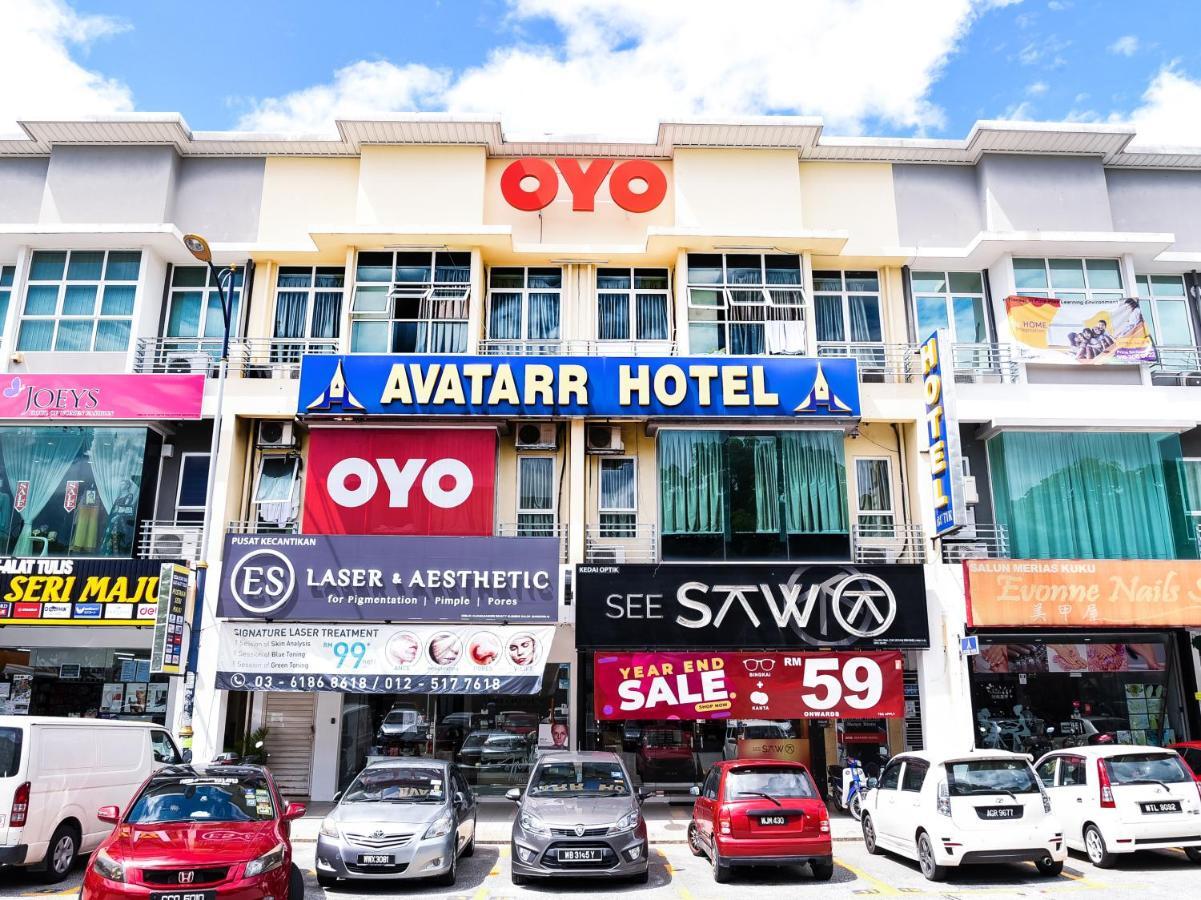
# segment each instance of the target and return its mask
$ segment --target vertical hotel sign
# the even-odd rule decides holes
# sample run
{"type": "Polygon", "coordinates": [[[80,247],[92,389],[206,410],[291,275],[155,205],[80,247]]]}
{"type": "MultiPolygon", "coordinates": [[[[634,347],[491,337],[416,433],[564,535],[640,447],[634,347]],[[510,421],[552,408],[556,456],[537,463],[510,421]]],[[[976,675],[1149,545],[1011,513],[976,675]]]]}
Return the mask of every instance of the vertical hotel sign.
{"type": "Polygon", "coordinates": [[[152,674],[180,675],[183,671],[188,632],[187,619],[190,578],[190,571],[186,566],[168,563],[161,566],[159,581],[157,613],[152,644],[151,667],[152,674]]]}
{"type": "Polygon", "coordinates": [[[934,535],[939,538],[965,525],[966,507],[964,502],[960,440],[955,404],[955,389],[953,356],[943,356],[952,349],[949,332],[941,328],[928,337],[920,348],[931,478],[935,523],[934,535]],[[944,371],[944,357],[947,364],[944,371]]]}

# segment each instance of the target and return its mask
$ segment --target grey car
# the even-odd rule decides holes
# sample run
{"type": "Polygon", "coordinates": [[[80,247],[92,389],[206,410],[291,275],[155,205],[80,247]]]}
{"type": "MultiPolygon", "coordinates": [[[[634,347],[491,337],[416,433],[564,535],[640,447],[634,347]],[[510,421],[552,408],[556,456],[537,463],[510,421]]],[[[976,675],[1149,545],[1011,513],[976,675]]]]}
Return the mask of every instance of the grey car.
{"type": "Polygon", "coordinates": [[[338,879],[359,879],[434,878],[443,886],[454,885],[459,856],[469,857],[474,853],[477,813],[476,799],[456,765],[438,760],[407,758],[374,762],[361,771],[320,826],[316,857],[317,881],[324,887],[332,886],[338,879]]]}
{"type": "Polygon", "coordinates": [[[644,884],[648,879],[648,849],[647,828],[641,812],[642,797],[636,791],[622,760],[615,753],[601,752],[548,753],[540,757],[532,771],[525,792],[513,788],[506,796],[519,803],[512,831],[512,881],[517,886],[534,878],[595,876],[626,877],[644,884]]]}

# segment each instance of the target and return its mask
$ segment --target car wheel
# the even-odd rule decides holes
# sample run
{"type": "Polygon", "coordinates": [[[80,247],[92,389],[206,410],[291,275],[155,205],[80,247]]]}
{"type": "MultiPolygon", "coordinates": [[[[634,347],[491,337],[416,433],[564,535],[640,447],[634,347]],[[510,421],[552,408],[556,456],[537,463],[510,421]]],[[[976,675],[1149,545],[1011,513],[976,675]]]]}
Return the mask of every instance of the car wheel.
{"type": "Polygon", "coordinates": [[[1064,861],[1055,861],[1049,856],[1035,861],[1036,868],[1041,875],[1049,877],[1057,877],[1062,873],[1064,866],[1064,861]]]}
{"type": "Polygon", "coordinates": [[[1090,825],[1085,828],[1084,837],[1085,849],[1090,862],[1098,868],[1111,868],[1114,864],[1114,857],[1107,849],[1104,839],[1096,825],[1090,825]]]}
{"type": "Polygon", "coordinates": [[[813,876],[817,881],[830,881],[834,870],[833,858],[819,860],[811,860],[810,865],[813,876]]]}
{"type": "Polygon", "coordinates": [[[700,842],[699,835],[694,822],[688,826],[687,839],[689,847],[693,855],[697,857],[701,857],[705,855],[704,850],[700,842]]]}
{"type": "Polygon", "coordinates": [[[877,838],[873,823],[869,815],[864,815],[861,821],[865,850],[870,855],[879,855],[881,852],[877,844],[877,838]]]}
{"type": "Polygon", "coordinates": [[[946,879],[946,867],[936,863],[931,841],[928,835],[923,832],[918,836],[917,845],[919,867],[924,877],[929,881],[938,882],[946,879]]]}
{"type": "Polygon", "coordinates": [[[305,893],[305,888],[303,876],[298,866],[293,863],[290,867],[289,876],[289,900],[303,900],[305,893]]]}
{"type": "Polygon", "coordinates": [[[326,890],[333,888],[337,885],[337,879],[338,878],[318,873],[316,877],[317,882],[320,887],[326,890]]]}
{"type": "Polygon", "coordinates": [[[1194,863],[1201,864],[1201,848],[1195,847],[1184,848],[1185,852],[1189,860],[1194,863]]]}
{"type": "Polygon", "coordinates": [[[712,860],[714,879],[716,883],[723,884],[729,882],[732,874],[730,865],[722,861],[720,854],[715,846],[713,851],[712,860]]]}
{"type": "Polygon", "coordinates": [[[58,883],[66,877],[78,853],[78,837],[74,828],[63,822],[54,832],[48,845],[45,861],[44,880],[48,883],[58,883]]]}

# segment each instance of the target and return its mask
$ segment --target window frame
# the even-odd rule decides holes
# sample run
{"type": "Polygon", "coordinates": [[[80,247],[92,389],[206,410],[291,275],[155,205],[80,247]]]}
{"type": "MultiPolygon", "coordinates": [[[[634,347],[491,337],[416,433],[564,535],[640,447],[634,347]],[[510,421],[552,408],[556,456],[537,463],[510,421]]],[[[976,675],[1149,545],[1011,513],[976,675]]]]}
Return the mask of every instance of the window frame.
{"type": "Polygon", "coordinates": [[[300,457],[294,454],[264,453],[259,455],[250,501],[256,525],[272,524],[262,517],[262,507],[265,505],[286,502],[281,500],[259,500],[265,464],[270,460],[284,459],[291,462],[291,485],[288,502],[290,507],[289,521],[299,517],[299,497],[301,465],[300,467],[300,457]]]}
{"type": "Polygon", "coordinates": [[[879,270],[836,269],[813,270],[812,276],[813,286],[813,300],[815,335],[818,322],[816,310],[819,297],[840,297],[843,332],[844,337],[840,340],[824,340],[819,337],[815,338],[819,346],[835,346],[849,344],[860,344],[883,345],[885,341],[885,329],[882,278],[879,270]],[[880,326],[880,340],[856,340],[852,335],[852,323],[850,311],[850,297],[874,297],[880,326]],[[876,291],[848,290],[848,272],[865,274],[871,272],[875,275],[877,283],[876,291]],[[829,277],[837,272],[840,277],[840,291],[835,291],[817,288],[818,277],[829,277]]]}
{"type": "Polygon", "coordinates": [[[182,522],[199,522],[204,518],[205,506],[184,506],[179,502],[183,491],[185,471],[189,460],[203,457],[206,461],[206,471],[205,488],[207,489],[208,478],[211,474],[211,455],[209,451],[189,451],[181,454],[176,483],[176,492],[174,510],[174,521],[177,525],[182,522]],[[181,512],[198,514],[197,518],[179,518],[181,512]]]}
{"type": "MultiPolygon", "coordinates": [[[[176,266],[171,267],[167,287],[167,307],[162,326],[163,337],[177,342],[220,342],[224,334],[221,294],[213,272],[206,266],[176,266]],[[168,333],[177,295],[187,293],[201,293],[201,311],[196,335],[175,335],[168,333]],[[204,271],[205,281],[202,286],[175,286],[174,281],[177,272],[192,269],[204,271]],[[216,313],[219,325],[214,335],[208,335],[208,320],[214,297],[216,301],[216,313]]],[[[244,269],[239,267],[230,281],[231,304],[230,337],[239,337],[244,285],[244,269]]]]}
{"type": "Polygon", "coordinates": [[[517,535],[522,536],[546,536],[553,533],[559,523],[555,492],[555,466],[556,456],[548,453],[539,454],[521,454],[517,456],[516,503],[517,535]],[[523,474],[527,460],[547,460],[550,466],[551,488],[549,499],[549,508],[522,507],[523,483],[523,474]],[[550,515],[550,522],[535,522],[523,523],[522,516],[538,516],[542,517],[550,515]]]}
{"type": "Polygon", "coordinates": [[[665,343],[673,341],[674,319],[672,311],[673,279],[671,267],[626,267],[598,266],[596,270],[596,339],[605,344],[638,341],[665,343]],[[665,304],[668,333],[665,338],[646,338],[638,334],[637,300],[639,295],[649,295],[662,296],[665,304]],[[629,338],[604,338],[600,336],[600,294],[623,294],[626,298],[626,307],[629,338]],[[667,287],[663,289],[640,289],[635,286],[639,271],[646,272],[662,272],[666,277],[667,287]],[[602,271],[622,271],[627,273],[630,280],[630,288],[600,288],[599,281],[602,271]]]}
{"type": "Polygon", "coordinates": [[[472,291],[470,250],[445,248],[427,250],[356,250],[353,281],[348,290],[346,275],[343,279],[343,312],[348,324],[346,339],[349,353],[408,355],[436,353],[440,355],[465,355],[470,347],[470,308],[472,291]],[[429,343],[433,323],[462,325],[465,339],[461,350],[430,350],[429,343]],[[430,281],[397,281],[398,258],[402,255],[428,254],[430,281]],[[356,323],[384,322],[388,325],[386,349],[356,349],[356,323]],[[468,260],[468,280],[464,282],[438,281],[437,276],[439,254],[466,256],[468,260]],[[396,350],[396,323],[414,323],[425,327],[426,349],[396,350]],[[391,256],[389,281],[360,279],[359,271],[365,267],[361,261],[364,254],[386,254],[391,256]],[[357,302],[364,288],[380,288],[385,286],[386,308],[382,311],[356,311],[357,302]],[[409,319],[396,318],[396,302],[403,298],[416,299],[421,305],[430,304],[425,314],[409,319]],[[462,316],[445,317],[434,315],[438,308],[430,302],[435,300],[440,303],[461,303],[462,316]],[[439,295],[438,291],[450,291],[445,295],[439,295]]]}
{"type": "MultiPolygon", "coordinates": [[[[946,317],[953,342],[957,344],[968,344],[979,343],[975,340],[965,341],[956,333],[954,304],[954,300],[961,297],[979,299],[984,331],[983,343],[991,343],[994,338],[989,312],[988,297],[985,287],[985,273],[980,270],[954,270],[910,269],[908,274],[914,326],[924,331],[919,320],[918,299],[938,297],[942,299],[946,317]],[[981,291],[952,291],[951,286],[951,275],[976,275],[980,280],[981,291]],[[923,289],[919,290],[915,283],[915,276],[922,274],[936,274],[942,276],[944,288],[941,292],[923,289]]],[[[929,335],[922,333],[917,333],[917,340],[923,340],[929,335]]]]}
{"type": "Polygon", "coordinates": [[[345,266],[287,266],[281,265],[277,267],[272,322],[272,341],[315,341],[326,340],[339,342],[341,338],[341,325],[343,316],[348,312],[346,301],[348,291],[345,266]],[[277,321],[279,306],[279,296],[280,292],[293,293],[306,293],[304,335],[300,337],[285,337],[274,334],[277,329],[277,321]],[[315,308],[315,297],[317,293],[338,293],[341,297],[338,315],[335,320],[335,334],[331,336],[315,336],[312,332],[312,325],[315,308]],[[309,270],[309,283],[307,287],[280,286],[280,282],[285,269],[305,269],[309,270]],[[342,284],[339,288],[317,287],[318,270],[331,270],[321,274],[326,275],[333,274],[334,269],[342,274],[342,284]]]}
{"type": "Polygon", "coordinates": [[[562,265],[550,265],[546,266],[529,265],[525,266],[490,266],[486,272],[485,336],[485,340],[505,344],[536,343],[549,345],[563,342],[564,283],[566,279],[566,267],[562,265]],[[555,293],[558,298],[558,336],[552,338],[530,337],[529,298],[532,293],[546,294],[555,293]],[[497,294],[520,294],[520,318],[519,335],[514,338],[496,337],[492,333],[493,296],[497,294]],[[560,273],[560,283],[558,288],[531,288],[529,284],[531,269],[558,269],[560,273]],[[522,274],[522,287],[492,287],[492,274],[498,270],[520,270],[522,274]]]}
{"type": "Polygon", "coordinates": [[[931,766],[928,761],[917,758],[906,759],[904,768],[898,784],[898,790],[901,792],[920,793],[929,774],[931,766]],[[907,784],[911,770],[920,770],[920,781],[916,787],[908,787],[907,784]]]}
{"type": "Polygon", "coordinates": [[[1135,293],[1140,302],[1140,307],[1147,306],[1151,312],[1151,316],[1143,315],[1144,322],[1148,322],[1148,330],[1156,347],[1193,347],[1197,345],[1197,336],[1189,300],[1188,285],[1183,274],[1147,273],[1135,274],[1135,293]],[[1182,302],[1185,312],[1185,321],[1189,334],[1188,343],[1183,345],[1162,340],[1160,336],[1160,323],[1163,321],[1159,313],[1159,302],[1182,302]],[[1179,279],[1183,293],[1160,298],[1155,295],[1154,286],[1154,278],[1168,278],[1179,279]],[[1146,289],[1144,294],[1144,280],[1146,289]]]}
{"type": "Polygon", "coordinates": [[[8,315],[12,308],[12,295],[15,291],[16,271],[15,264],[0,265],[0,339],[4,336],[8,315]]]}
{"type": "Polygon", "coordinates": [[[1100,257],[1032,257],[1011,255],[1009,259],[1015,294],[1022,296],[1045,297],[1052,299],[1061,299],[1061,295],[1070,295],[1083,294],[1084,300],[1090,302],[1106,299],[1120,300],[1129,295],[1120,258],[1100,257]],[[1050,261],[1067,261],[1080,263],[1084,281],[1084,288],[1053,288],[1052,283],[1050,261]],[[1017,286],[1017,271],[1015,263],[1019,260],[1042,260],[1047,288],[1023,289],[1017,286]],[[1120,283],[1118,288],[1094,288],[1089,284],[1088,262],[1116,263],[1120,283]]]}
{"type": "Polygon", "coordinates": [[[862,519],[866,517],[888,518],[891,522],[869,527],[881,529],[881,534],[894,534],[897,521],[891,457],[884,455],[853,456],[855,464],[855,522],[857,526],[863,527],[862,519]],[[886,474],[885,484],[888,495],[889,508],[885,510],[864,510],[861,505],[860,500],[861,495],[859,466],[861,461],[865,462],[882,463],[886,474]]]}
{"type": "Polygon", "coordinates": [[[630,454],[598,456],[597,485],[597,505],[599,530],[601,538],[632,538],[636,536],[638,513],[638,457],[630,454]],[[629,508],[605,507],[603,497],[603,471],[607,462],[631,462],[631,473],[633,506],[629,508]],[[625,522],[615,520],[607,523],[603,520],[606,515],[630,517],[631,521],[625,522]]]}
{"type": "Polygon", "coordinates": [[[29,269],[25,274],[24,293],[17,322],[14,349],[21,352],[126,353],[136,338],[133,325],[138,306],[138,291],[145,268],[144,251],[140,248],[64,249],[37,248],[31,251],[29,269]],[[63,315],[68,286],[90,286],[95,288],[93,311],[90,315],[63,315]],[[87,348],[83,349],[58,348],[61,325],[65,322],[92,322],[91,335],[87,348]],[[96,350],[96,341],[102,322],[125,322],[130,327],[124,348],[117,350],[96,350]],[[128,314],[103,315],[105,289],[108,285],[133,288],[132,308],[128,314]],[[69,277],[72,259],[78,253],[89,254],[102,253],[99,279],[73,279],[69,277]],[[55,279],[34,279],[33,274],[34,258],[40,253],[65,253],[61,277],[55,279]],[[51,314],[27,314],[31,287],[56,285],[55,311],[51,314]],[[52,323],[49,348],[33,348],[21,346],[21,336],[26,321],[52,323]],[[107,279],[107,274],[110,258],[114,254],[138,254],[138,275],[133,279],[107,279]]]}
{"type": "MultiPolygon", "coordinates": [[[[801,331],[805,332],[810,311],[807,303],[804,260],[801,254],[770,252],[766,251],[724,252],[716,251],[712,253],[687,253],[685,260],[686,269],[685,284],[687,325],[689,329],[689,352],[700,355],[732,356],[730,330],[733,325],[755,325],[764,328],[764,352],[760,354],[737,354],[757,356],[807,355],[805,350],[798,354],[771,354],[766,347],[766,324],[775,321],[799,323],[801,331]],[[796,258],[799,280],[797,284],[768,284],[766,258],[770,256],[796,258]],[[759,260],[760,280],[755,284],[731,283],[729,277],[729,260],[730,256],[756,256],[759,260]],[[721,281],[714,283],[706,283],[692,280],[692,257],[721,256],[721,281]],[[704,326],[717,326],[721,337],[720,348],[712,353],[700,354],[692,345],[691,329],[694,324],[704,326]],[[720,305],[693,302],[693,298],[696,291],[715,293],[722,297],[720,305]],[[722,311],[721,319],[693,319],[690,313],[694,310],[722,311]],[[759,318],[730,318],[729,312],[735,309],[749,310],[758,309],[761,314],[759,318]],[[741,294],[757,292],[764,298],[760,302],[736,298],[734,293],[741,294]],[[795,302],[776,302],[776,293],[799,295],[795,302]],[[789,314],[772,317],[767,315],[769,310],[785,311],[789,314]]],[[[808,345],[807,332],[804,343],[808,345]]]]}

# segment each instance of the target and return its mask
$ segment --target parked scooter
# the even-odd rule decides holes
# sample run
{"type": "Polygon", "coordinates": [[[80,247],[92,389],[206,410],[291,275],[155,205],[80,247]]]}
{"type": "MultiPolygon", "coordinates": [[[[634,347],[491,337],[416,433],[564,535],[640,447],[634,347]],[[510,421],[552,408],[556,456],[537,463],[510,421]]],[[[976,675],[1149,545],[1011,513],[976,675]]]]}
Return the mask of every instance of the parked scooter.
{"type": "Polygon", "coordinates": [[[213,765],[235,766],[242,765],[251,765],[266,766],[269,755],[264,748],[264,742],[260,740],[254,744],[252,753],[241,755],[232,752],[228,752],[217,755],[213,761],[213,765]]]}

